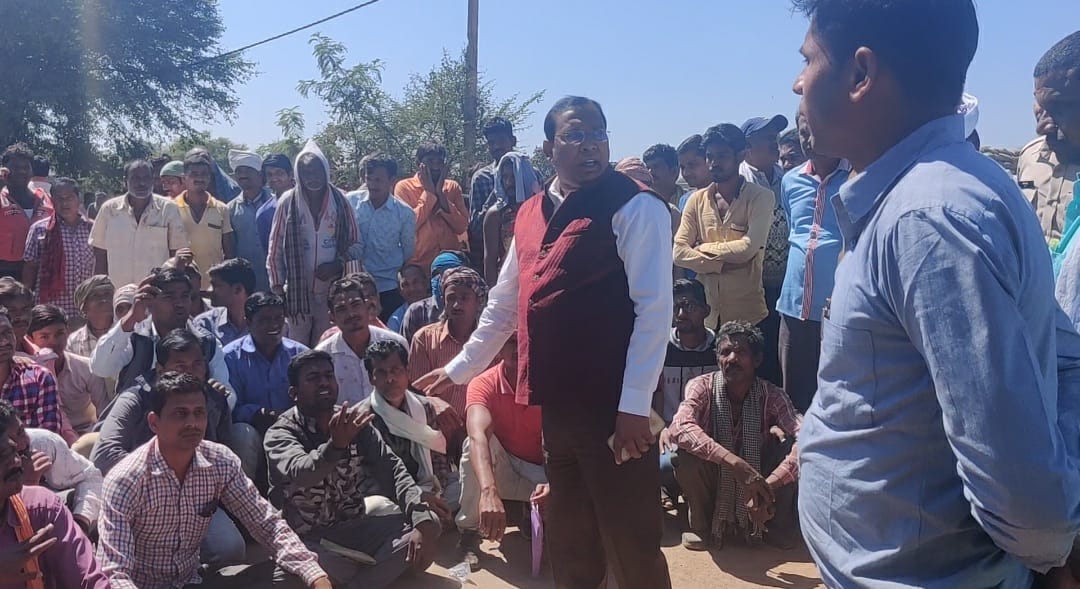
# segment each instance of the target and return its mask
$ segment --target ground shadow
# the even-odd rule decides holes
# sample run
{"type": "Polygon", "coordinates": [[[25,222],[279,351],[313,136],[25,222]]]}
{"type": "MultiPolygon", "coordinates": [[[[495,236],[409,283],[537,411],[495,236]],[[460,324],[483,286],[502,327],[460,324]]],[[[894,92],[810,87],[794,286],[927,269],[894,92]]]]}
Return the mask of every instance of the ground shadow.
{"type": "Polygon", "coordinates": [[[764,587],[773,587],[789,589],[814,589],[821,586],[821,579],[787,572],[768,574],[774,569],[785,563],[811,563],[811,557],[803,544],[796,548],[787,550],[781,550],[767,546],[749,547],[740,545],[726,546],[719,550],[709,550],[710,556],[717,567],[727,574],[749,583],[764,587]]]}

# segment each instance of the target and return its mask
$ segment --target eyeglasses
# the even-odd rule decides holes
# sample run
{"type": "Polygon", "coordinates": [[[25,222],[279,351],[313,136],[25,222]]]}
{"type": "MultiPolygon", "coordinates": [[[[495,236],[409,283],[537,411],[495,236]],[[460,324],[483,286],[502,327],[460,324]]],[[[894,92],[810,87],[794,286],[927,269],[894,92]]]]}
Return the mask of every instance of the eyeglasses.
{"type": "Polygon", "coordinates": [[[588,133],[584,131],[580,130],[569,131],[558,136],[564,143],[572,145],[580,145],[585,142],[587,138],[591,138],[598,143],[606,143],[609,139],[609,134],[606,128],[598,128],[588,133]]]}

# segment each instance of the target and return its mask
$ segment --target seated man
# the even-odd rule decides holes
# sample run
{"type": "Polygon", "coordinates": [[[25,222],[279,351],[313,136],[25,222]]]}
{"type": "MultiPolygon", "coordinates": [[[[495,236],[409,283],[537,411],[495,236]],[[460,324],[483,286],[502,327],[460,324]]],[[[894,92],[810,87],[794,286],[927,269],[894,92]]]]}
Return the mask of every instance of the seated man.
{"type": "Polygon", "coordinates": [[[331,586],[314,553],[310,552],[243,473],[239,459],[226,447],[203,439],[207,427],[208,403],[204,381],[190,374],[167,372],[160,376],[151,391],[151,411],[147,418],[155,437],[122,460],[105,478],[98,558],[114,589],[171,589],[197,583],[199,587],[227,587],[231,580],[213,575],[201,580],[198,546],[211,534],[213,515],[228,510],[289,574],[299,576],[307,587],[326,589],[331,586]]]}
{"type": "Polygon", "coordinates": [[[197,336],[209,368],[210,377],[224,385],[230,392],[227,398],[231,410],[235,402],[229,383],[228,372],[221,346],[214,335],[206,332],[189,321],[193,290],[191,280],[183,269],[167,268],[155,272],[140,283],[131,308],[100,340],[91,358],[91,369],[96,376],[117,379],[117,391],[123,391],[134,385],[137,378],[152,369],[155,364],[155,344],[162,335],[180,328],[186,328],[197,336]]]}
{"type": "Polygon", "coordinates": [[[769,524],[765,540],[782,548],[794,544],[795,522],[795,485],[798,475],[797,450],[795,444],[799,422],[791,402],[783,390],[754,375],[763,360],[763,336],[757,328],[745,322],[734,321],[723,324],[717,336],[717,354],[720,370],[693,379],[669,429],[671,438],[679,450],[675,471],[688,505],[690,530],[682,535],[683,546],[692,550],[705,550],[710,544],[719,549],[725,537],[739,536],[753,543],[761,541],[765,524],[769,524]]]}
{"type": "Polygon", "coordinates": [[[7,556],[0,565],[5,587],[21,587],[45,589],[108,589],[112,587],[94,557],[92,544],[59,497],[44,487],[24,486],[25,472],[32,468],[18,450],[16,440],[6,436],[0,436],[0,517],[4,523],[0,527],[0,552],[7,556]]]}
{"type": "Polygon", "coordinates": [[[0,306],[6,308],[9,320],[13,328],[16,341],[16,347],[15,352],[23,356],[33,358],[37,351],[25,337],[29,324],[31,310],[34,304],[33,292],[27,287],[13,278],[6,276],[0,276],[0,306]]]}
{"type": "Polygon", "coordinates": [[[235,422],[232,427],[234,445],[249,477],[259,483],[258,475],[265,475],[265,458],[263,448],[263,438],[267,430],[285,410],[292,406],[287,375],[289,362],[297,355],[308,350],[306,346],[283,336],[285,325],[285,306],[282,298],[273,294],[258,292],[248,297],[244,307],[246,322],[250,329],[250,333],[225,346],[224,352],[232,386],[238,397],[233,415],[235,422]]]}
{"type": "Polygon", "coordinates": [[[375,413],[372,424],[379,432],[384,442],[403,462],[410,475],[425,492],[424,498],[443,522],[449,524],[452,512],[456,509],[460,495],[456,473],[452,472],[447,456],[447,438],[454,436],[452,430],[449,437],[441,431],[436,408],[428,397],[409,391],[408,352],[402,343],[392,340],[374,342],[368,347],[364,357],[364,364],[373,389],[371,396],[360,405],[361,410],[375,413]]]}
{"type": "MultiPolygon", "coordinates": [[[[705,321],[710,312],[703,285],[696,280],[681,279],[674,282],[674,326],[670,333],[660,385],[654,398],[653,408],[663,419],[665,424],[669,426],[682,400],[686,386],[691,379],[717,370],[715,333],[705,326],[705,321]]],[[[675,454],[675,446],[670,440],[669,431],[667,427],[660,434],[661,452],[661,482],[667,499],[665,509],[673,509],[680,493],[675,476],[672,459],[675,454]]]]}
{"type": "Polygon", "coordinates": [[[211,288],[211,300],[213,307],[196,317],[195,321],[202,329],[215,335],[223,346],[243,337],[249,332],[244,310],[247,298],[255,292],[255,272],[250,261],[242,258],[231,258],[211,267],[208,271],[211,288]]]}
{"type": "Polygon", "coordinates": [[[59,403],[68,424],[75,434],[84,434],[89,432],[97,422],[98,412],[104,409],[112,398],[105,380],[90,373],[90,359],[66,351],[68,336],[68,319],[61,309],[53,305],[38,305],[33,308],[27,336],[31,343],[42,350],[51,350],[55,357],[51,362],[51,368],[57,383],[59,403]]]}
{"type": "Polygon", "coordinates": [[[398,273],[398,289],[404,301],[401,305],[394,310],[387,321],[387,329],[400,333],[405,314],[410,305],[430,296],[430,282],[425,269],[415,264],[408,264],[400,269],[398,273]]]}
{"type": "Polygon", "coordinates": [[[59,435],[42,429],[24,427],[11,404],[6,401],[0,401],[0,432],[4,433],[0,440],[14,439],[21,459],[24,474],[23,483],[27,485],[43,486],[55,492],[69,494],[66,503],[73,514],[75,523],[89,536],[96,523],[101,509],[102,474],[89,460],[71,450],[59,435]]]}
{"type": "Polygon", "coordinates": [[[20,420],[28,426],[45,429],[57,434],[61,433],[61,413],[56,382],[49,370],[23,355],[17,355],[16,333],[5,307],[0,307],[0,397],[13,405],[20,420]]]}
{"type": "Polygon", "coordinates": [[[116,290],[107,275],[94,275],[79,285],[74,292],[74,300],[80,311],[86,319],[86,324],[71,333],[66,346],[67,351],[84,357],[89,358],[97,344],[98,339],[110,329],[115,321],[113,311],[112,302],[116,290]]]}
{"type": "MultiPolygon", "coordinates": [[[[106,476],[121,461],[153,438],[154,432],[148,418],[153,409],[153,385],[164,372],[177,372],[193,376],[203,384],[206,396],[207,425],[202,428],[204,439],[223,444],[230,444],[232,420],[221,385],[207,379],[206,363],[199,339],[187,330],[179,329],[165,335],[156,345],[157,368],[136,380],[136,384],[119,395],[104,411],[99,426],[99,437],[90,455],[94,464],[106,476]]],[[[242,561],[245,556],[245,542],[238,529],[223,511],[214,512],[210,526],[211,531],[202,547],[203,561],[212,564],[229,564],[242,561]]]]}
{"type": "MultiPolygon", "coordinates": [[[[512,335],[503,346],[500,362],[469,382],[466,405],[466,418],[468,433],[460,463],[461,491],[461,508],[456,517],[456,524],[461,533],[460,550],[471,567],[478,567],[479,536],[500,542],[507,522],[503,500],[528,502],[539,485],[547,482],[543,464],[541,407],[528,405],[528,398],[516,398],[517,368],[517,338],[512,335]]],[[[529,527],[528,511],[521,518],[522,526],[529,527]]]]}
{"type": "Polygon", "coordinates": [[[422,491],[408,473],[402,461],[388,448],[375,428],[367,427],[373,416],[345,403],[337,407],[338,387],[330,354],[315,349],[298,355],[289,365],[290,394],[297,405],[285,412],[267,433],[265,443],[271,482],[271,501],[282,510],[287,521],[319,555],[319,559],[338,586],[377,589],[387,586],[410,568],[424,571],[434,559],[440,528],[428,505],[422,501],[422,491]],[[362,552],[371,558],[366,566],[341,555],[343,549],[362,552]],[[372,514],[372,506],[386,502],[385,496],[394,501],[399,510],[382,509],[372,514]],[[372,487],[385,497],[376,497],[364,491],[372,487]]]}
{"type": "Polygon", "coordinates": [[[340,331],[318,344],[316,348],[330,354],[333,359],[339,389],[342,393],[341,401],[355,405],[367,399],[372,391],[372,385],[362,360],[369,345],[375,342],[391,340],[405,344],[405,340],[399,335],[371,324],[377,318],[375,307],[378,297],[376,284],[373,277],[366,273],[356,273],[335,281],[329,286],[328,303],[330,318],[340,331]]]}
{"type": "Polygon", "coordinates": [[[458,251],[443,251],[437,255],[430,267],[430,278],[431,296],[427,297],[409,305],[401,321],[400,333],[410,342],[415,334],[423,327],[437,322],[443,314],[443,299],[440,287],[440,277],[448,270],[459,267],[465,266],[470,262],[466,253],[458,251]]]}

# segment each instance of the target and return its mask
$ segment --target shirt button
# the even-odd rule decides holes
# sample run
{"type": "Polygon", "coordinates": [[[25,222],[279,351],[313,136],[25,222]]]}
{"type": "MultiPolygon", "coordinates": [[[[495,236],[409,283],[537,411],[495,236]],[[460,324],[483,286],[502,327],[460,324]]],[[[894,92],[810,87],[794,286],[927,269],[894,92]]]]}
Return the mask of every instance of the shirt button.
{"type": "Polygon", "coordinates": [[[536,273],[533,275],[533,279],[535,280],[539,280],[541,277],[540,273],[536,273]]]}

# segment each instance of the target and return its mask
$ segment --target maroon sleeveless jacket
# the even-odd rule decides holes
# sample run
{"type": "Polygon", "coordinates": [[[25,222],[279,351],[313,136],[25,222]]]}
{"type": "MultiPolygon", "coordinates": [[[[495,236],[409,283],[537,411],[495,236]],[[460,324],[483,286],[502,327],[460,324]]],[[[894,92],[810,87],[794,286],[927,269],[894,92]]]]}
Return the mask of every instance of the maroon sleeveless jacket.
{"type": "Polygon", "coordinates": [[[544,191],[523,202],[515,223],[516,254],[519,266],[519,296],[518,300],[519,392],[528,393],[531,404],[568,403],[615,411],[620,399],[629,341],[636,317],[624,265],[617,252],[611,217],[638,193],[649,189],[610,168],[599,180],[571,194],[557,210],[544,191]]]}

